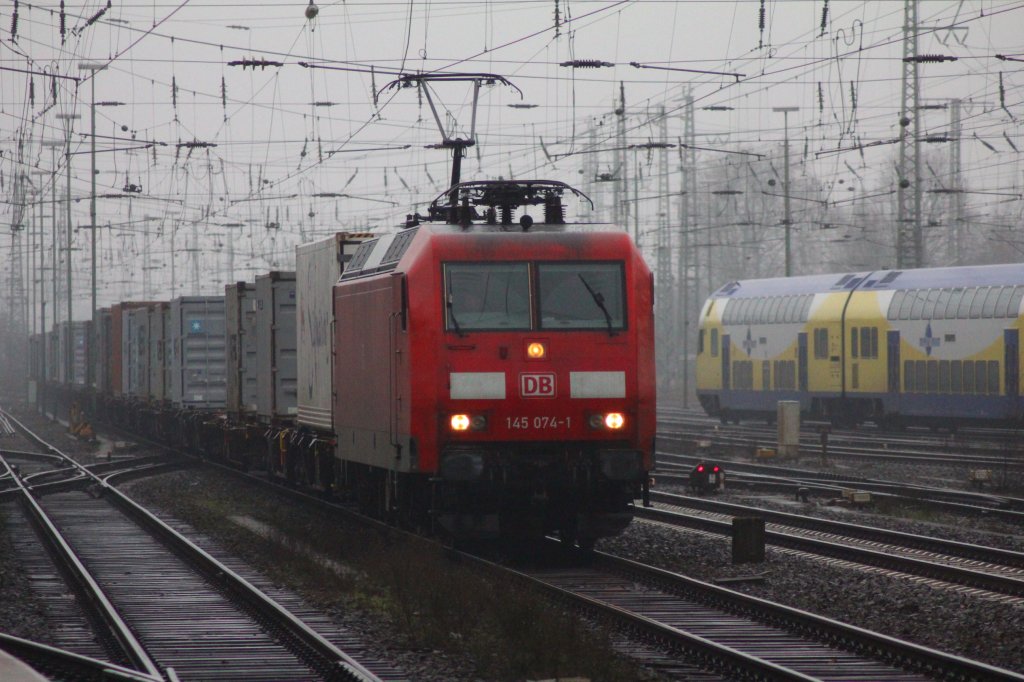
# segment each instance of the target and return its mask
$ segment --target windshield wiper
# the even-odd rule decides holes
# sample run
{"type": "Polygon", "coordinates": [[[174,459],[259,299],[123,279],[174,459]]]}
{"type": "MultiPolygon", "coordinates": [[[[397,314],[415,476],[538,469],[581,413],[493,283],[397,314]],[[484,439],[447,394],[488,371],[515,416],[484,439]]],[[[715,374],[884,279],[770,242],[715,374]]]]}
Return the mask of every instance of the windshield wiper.
{"type": "Polygon", "coordinates": [[[582,274],[578,274],[578,276],[597,306],[603,312],[606,322],[609,336],[614,336],[611,316],[605,304],[603,294],[594,290],[585,279],[582,274]]]}
{"type": "Polygon", "coordinates": [[[453,303],[453,299],[449,283],[449,288],[446,295],[446,305],[451,323],[458,336],[463,337],[464,335],[459,324],[454,312],[453,303]]]}

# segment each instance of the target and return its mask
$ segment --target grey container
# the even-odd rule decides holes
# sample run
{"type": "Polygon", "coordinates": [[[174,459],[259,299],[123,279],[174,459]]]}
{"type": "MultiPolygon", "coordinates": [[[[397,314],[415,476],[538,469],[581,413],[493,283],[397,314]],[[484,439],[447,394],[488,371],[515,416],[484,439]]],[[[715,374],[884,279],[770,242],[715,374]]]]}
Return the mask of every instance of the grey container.
{"type": "Polygon", "coordinates": [[[297,411],[297,343],[296,320],[296,272],[275,271],[256,277],[256,322],[258,389],[257,413],[261,419],[273,421],[293,417],[297,411]]]}
{"type": "Polygon", "coordinates": [[[297,420],[300,424],[327,431],[333,430],[333,287],[340,277],[345,266],[363,241],[375,237],[371,233],[337,233],[332,237],[296,247],[296,286],[298,357],[297,368],[297,420]]]}
{"type": "Polygon", "coordinates": [[[256,369],[257,353],[256,324],[256,286],[252,283],[238,282],[225,286],[226,354],[226,408],[229,413],[237,415],[256,411],[258,377],[256,369]]]}
{"type": "Polygon", "coordinates": [[[149,375],[149,400],[156,402],[161,402],[167,399],[165,384],[166,376],[166,350],[165,327],[169,302],[160,302],[147,306],[147,310],[149,325],[149,343],[148,347],[149,359],[148,363],[149,375]]]}
{"type": "Polygon", "coordinates": [[[93,385],[98,393],[107,394],[111,393],[111,368],[110,364],[112,355],[110,347],[111,339],[111,311],[109,307],[95,310],[91,332],[91,339],[94,350],[92,354],[93,370],[93,385]]]}
{"type": "Polygon", "coordinates": [[[226,397],[225,368],[225,300],[223,296],[210,297],[182,297],[172,300],[170,306],[170,323],[165,330],[165,338],[170,341],[172,350],[170,366],[169,399],[175,406],[201,408],[224,408],[226,397]]]}
{"type": "Polygon", "coordinates": [[[149,388],[150,378],[149,369],[150,357],[149,348],[150,336],[148,306],[141,306],[123,310],[122,353],[123,370],[122,377],[122,394],[131,398],[144,401],[149,399],[149,388]]]}
{"type": "Polygon", "coordinates": [[[91,330],[91,323],[83,321],[73,321],[70,326],[70,334],[67,321],[58,324],[59,333],[58,360],[58,381],[62,384],[82,387],[86,386],[87,372],[89,334],[91,330]]]}

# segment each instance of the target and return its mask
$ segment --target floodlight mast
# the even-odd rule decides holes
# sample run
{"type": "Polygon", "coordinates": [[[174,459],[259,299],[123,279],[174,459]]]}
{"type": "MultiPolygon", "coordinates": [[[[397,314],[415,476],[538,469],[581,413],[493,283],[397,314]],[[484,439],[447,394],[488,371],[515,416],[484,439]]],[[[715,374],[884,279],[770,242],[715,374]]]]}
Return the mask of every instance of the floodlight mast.
{"type": "Polygon", "coordinates": [[[503,84],[515,90],[522,100],[523,94],[519,88],[500,75],[485,73],[429,73],[403,75],[383,87],[377,94],[389,89],[396,89],[415,86],[424,95],[440,133],[442,140],[440,144],[428,145],[428,148],[452,149],[452,166],[449,190],[449,212],[447,223],[456,225],[459,221],[458,187],[461,182],[461,162],[466,149],[476,144],[475,133],[480,87],[486,85],[503,84]],[[447,134],[436,107],[429,84],[431,82],[469,82],[473,84],[473,95],[469,138],[451,137],[447,134]]]}

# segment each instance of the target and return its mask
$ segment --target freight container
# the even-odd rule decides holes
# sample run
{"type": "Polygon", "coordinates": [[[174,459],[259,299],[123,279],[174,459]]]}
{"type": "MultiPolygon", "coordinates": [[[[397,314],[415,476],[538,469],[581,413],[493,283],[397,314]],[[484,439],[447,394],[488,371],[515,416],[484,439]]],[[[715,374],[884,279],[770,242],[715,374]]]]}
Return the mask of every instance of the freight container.
{"type": "Polygon", "coordinates": [[[149,400],[160,403],[166,399],[165,378],[165,317],[170,303],[164,302],[151,304],[147,309],[149,330],[148,360],[149,378],[149,400]]]}
{"type": "Polygon", "coordinates": [[[171,304],[168,302],[162,304],[163,332],[163,350],[162,348],[163,360],[162,364],[163,370],[163,401],[171,401],[171,379],[173,356],[173,349],[171,311],[171,304]]]}
{"type": "Polygon", "coordinates": [[[225,311],[227,342],[226,355],[226,410],[233,415],[255,412],[257,403],[257,387],[258,375],[255,367],[257,359],[256,318],[256,286],[252,283],[238,282],[225,286],[225,311]]]}
{"type": "Polygon", "coordinates": [[[257,391],[257,415],[262,419],[272,421],[293,416],[297,413],[297,400],[296,377],[297,373],[296,294],[296,272],[274,271],[256,278],[256,288],[257,391]]]}
{"type": "Polygon", "coordinates": [[[122,355],[123,361],[122,394],[134,399],[147,400],[149,395],[149,306],[127,309],[123,314],[122,355]]]}
{"type": "Polygon", "coordinates": [[[361,242],[375,236],[367,233],[338,233],[330,238],[298,246],[296,250],[297,358],[297,421],[301,424],[328,431],[333,430],[332,400],[333,348],[332,343],[333,311],[333,286],[339,279],[343,269],[351,259],[361,242]]]}
{"type": "Polygon", "coordinates": [[[88,348],[87,341],[91,323],[83,321],[72,322],[69,333],[69,324],[65,321],[58,324],[58,334],[59,344],[56,350],[57,356],[57,381],[62,384],[85,387],[87,372],[88,348]]]}
{"type": "Polygon", "coordinates": [[[104,308],[94,311],[92,330],[93,350],[92,356],[93,368],[93,386],[98,393],[109,395],[111,391],[111,313],[111,308],[104,308]]]}
{"type": "Polygon", "coordinates": [[[109,347],[103,350],[109,349],[110,375],[110,395],[118,396],[123,394],[125,382],[124,375],[125,362],[123,341],[126,312],[132,309],[149,305],[152,302],[123,302],[112,305],[110,311],[110,328],[109,347]]]}
{"type": "Polygon", "coordinates": [[[179,297],[170,302],[170,325],[165,331],[166,338],[170,341],[172,349],[169,398],[173,404],[180,407],[211,408],[223,408],[226,402],[225,303],[224,296],[208,297],[179,297]]]}

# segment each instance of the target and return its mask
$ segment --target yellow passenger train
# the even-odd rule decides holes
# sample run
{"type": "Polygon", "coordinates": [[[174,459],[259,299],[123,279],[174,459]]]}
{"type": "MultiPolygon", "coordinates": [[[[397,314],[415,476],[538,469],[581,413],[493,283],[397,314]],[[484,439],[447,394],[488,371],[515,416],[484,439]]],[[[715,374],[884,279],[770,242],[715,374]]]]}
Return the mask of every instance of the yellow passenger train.
{"type": "Polygon", "coordinates": [[[706,301],[700,314],[697,367],[697,395],[706,412],[725,421],[753,418],[773,419],[778,400],[799,401],[804,416],[847,425],[869,420],[884,426],[914,424],[955,427],[966,423],[1024,426],[1024,400],[1020,392],[1023,367],[1021,346],[1024,264],[882,271],[735,281],[720,288],[706,301]]]}

